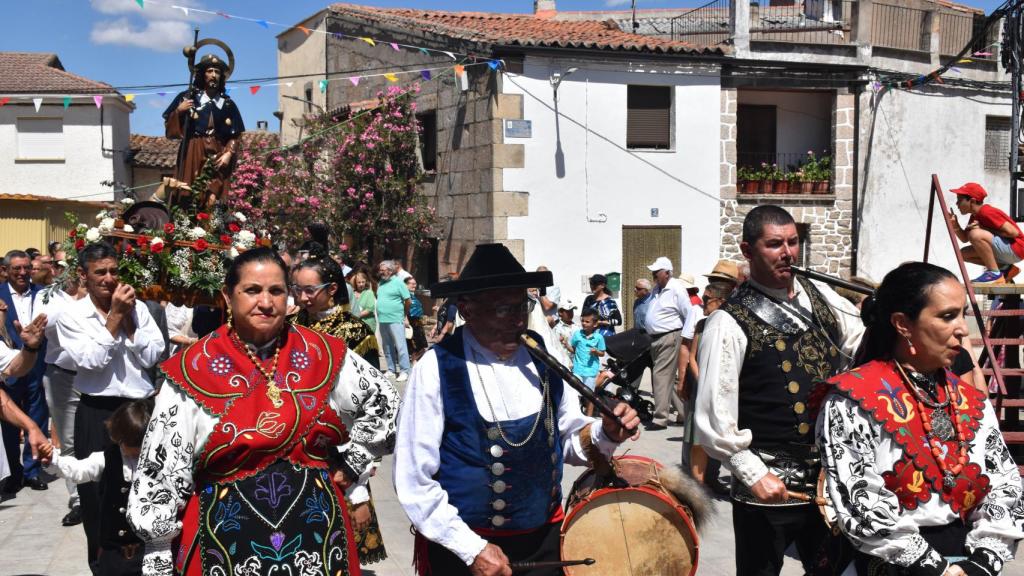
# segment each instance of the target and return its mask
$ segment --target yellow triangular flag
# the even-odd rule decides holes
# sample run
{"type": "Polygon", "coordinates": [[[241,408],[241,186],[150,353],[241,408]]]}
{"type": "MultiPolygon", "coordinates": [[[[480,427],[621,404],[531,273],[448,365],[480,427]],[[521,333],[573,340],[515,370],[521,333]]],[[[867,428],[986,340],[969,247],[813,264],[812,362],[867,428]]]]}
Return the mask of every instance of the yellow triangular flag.
{"type": "Polygon", "coordinates": [[[398,78],[396,74],[392,73],[387,73],[383,75],[388,81],[393,82],[397,82],[398,78]]]}
{"type": "Polygon", "coordinates": [[[375,46],[375,42],[372,38],[366,37],[359,38],[371,46],[375,46]]]}
{"type": "Polygon", "coordinates": [[[132,102],[135,98],[135,94],[126,94],[124,97],[126,102],[132,102]]]}

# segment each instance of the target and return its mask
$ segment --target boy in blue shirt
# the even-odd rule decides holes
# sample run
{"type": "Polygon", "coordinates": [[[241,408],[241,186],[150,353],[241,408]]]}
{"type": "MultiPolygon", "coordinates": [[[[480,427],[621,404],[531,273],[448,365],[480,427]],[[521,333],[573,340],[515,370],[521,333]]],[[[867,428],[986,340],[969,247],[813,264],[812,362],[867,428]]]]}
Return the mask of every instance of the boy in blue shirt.
{"type": "Polygon", "coordinates": [[[573,372],[593,391],[595,387],[595,380],[600,370],[600,357],[604,356],[606,347],[604,337],[597,331],[598,313],[594,308],[586,308],[581,314],[581,328],[573,333],[569,343],[569,349],[573,356],[573,372]]]}

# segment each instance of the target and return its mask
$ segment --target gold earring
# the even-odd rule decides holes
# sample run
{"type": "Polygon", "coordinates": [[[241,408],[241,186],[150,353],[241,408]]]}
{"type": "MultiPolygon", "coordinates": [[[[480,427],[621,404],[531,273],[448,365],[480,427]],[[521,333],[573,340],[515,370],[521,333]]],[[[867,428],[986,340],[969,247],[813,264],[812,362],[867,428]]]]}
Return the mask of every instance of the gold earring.
{"type": "Polygon", "coordinates": [[[232,312],[230,307],[229,306],[226,310],[227,316],[227,320],[226,322],[229,328],[233,328],[233,319],[232,312]]]}

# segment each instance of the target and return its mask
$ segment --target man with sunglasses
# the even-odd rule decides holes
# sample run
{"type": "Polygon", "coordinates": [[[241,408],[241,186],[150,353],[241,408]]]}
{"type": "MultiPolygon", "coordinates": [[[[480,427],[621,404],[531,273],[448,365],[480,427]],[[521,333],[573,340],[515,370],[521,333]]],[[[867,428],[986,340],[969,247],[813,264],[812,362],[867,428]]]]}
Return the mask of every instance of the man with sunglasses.
{"type": "MultiPolygon", "coordinates": [[[[619,443],[638,434],[639,417],[623,402],[614,408],[629,431],[611,419],[592,419],[581,414],[578,394],[546,366],[534,360],[518,338],[524,333],[534,302],[527,297],[527,289],[552,285],[551,272],[528,272],[502,244],[479,244],[458,279],[431,287],[433,298],[458,296],[458,310],[467,323],[425,354],[412,371],[399,419],[394,475],[397,497],[417,531],[416,572],[452,576],[511,576],[513,561],[559,561],[559,528],[563,517],[561,487],[563,463],[584,465],[595,450],[609,457],[619,443]]],[[[561,568],[530,571],[530,575],[561,575],[561,568]]]]}

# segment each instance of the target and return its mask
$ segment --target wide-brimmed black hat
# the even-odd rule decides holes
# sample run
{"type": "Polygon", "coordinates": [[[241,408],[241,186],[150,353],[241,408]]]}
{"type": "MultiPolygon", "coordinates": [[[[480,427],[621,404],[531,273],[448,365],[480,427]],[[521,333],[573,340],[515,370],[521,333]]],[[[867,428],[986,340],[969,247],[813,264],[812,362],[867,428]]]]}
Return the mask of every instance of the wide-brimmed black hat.
{"type": "Polygon", "coordinates": [[[457,280],[438,283],[433,285],[430,290],[432,297],[444,297],[478,292],[488,290],[508,288],[538,288],[552,286],[553,278],[551,271],[535,272],[527,272],[511,253],[506,246],[497,243],[477,245],[457,280]]]}

